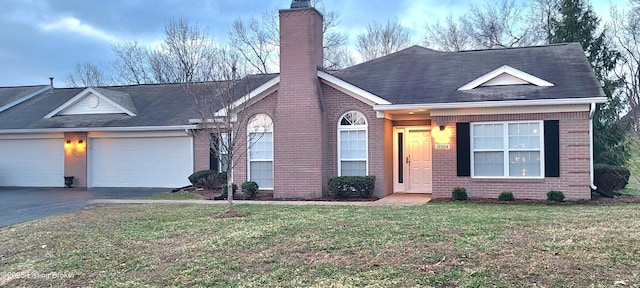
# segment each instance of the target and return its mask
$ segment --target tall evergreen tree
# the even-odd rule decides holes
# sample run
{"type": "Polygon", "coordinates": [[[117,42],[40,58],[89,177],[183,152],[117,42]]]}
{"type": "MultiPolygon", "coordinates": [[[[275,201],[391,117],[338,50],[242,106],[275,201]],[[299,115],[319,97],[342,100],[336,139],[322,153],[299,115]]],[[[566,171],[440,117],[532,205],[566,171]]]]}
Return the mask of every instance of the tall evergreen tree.
{"type": "Polygon", "coordinates": [[[590,5],[583,0],[561,0],[559,7],[559,19],[551,20],[551,32],[548,39],[549,43],[576,42],[580,43],[608,99],[606,103],[598,105],[594,119],[594,158],[596,163],[605,163],[615,165],[623,165],[627,158],[628,154],[623,145],[626,129],[625,125],[619,119],[618,113],[622,107],[622,100],[614,93],[619,85],[619,80],[612,77],[613,71],[620,56],[619,52],[607,46],[606,30],[598,31],[600,21],[590,5]]]}

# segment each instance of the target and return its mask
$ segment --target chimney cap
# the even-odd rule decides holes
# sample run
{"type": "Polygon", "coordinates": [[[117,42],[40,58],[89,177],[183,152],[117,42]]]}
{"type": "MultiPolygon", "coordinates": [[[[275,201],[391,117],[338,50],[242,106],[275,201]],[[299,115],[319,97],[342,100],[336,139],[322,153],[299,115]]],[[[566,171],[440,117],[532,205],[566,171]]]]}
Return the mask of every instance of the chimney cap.
{"type": "Polygon", "coordinates": [[[310,0],[292,0],[290,7],[290,9],[308,8],[311,7],[310,0]]]}

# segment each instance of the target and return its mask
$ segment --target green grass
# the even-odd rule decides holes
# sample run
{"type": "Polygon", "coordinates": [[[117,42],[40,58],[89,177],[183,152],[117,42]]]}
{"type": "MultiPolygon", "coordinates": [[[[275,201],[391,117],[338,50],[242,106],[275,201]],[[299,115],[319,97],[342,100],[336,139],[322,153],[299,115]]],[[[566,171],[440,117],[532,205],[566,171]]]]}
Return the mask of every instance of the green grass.
{"type": "Polygon", "coordinates": [[[640,208],[636,205],[588,206],[576,205],[505,205],[444,202],[411,207],[250,205],[236,205],[236,209],[250,214],[246,218],[217,218],[211,217],[225,210],[223,205],[105,205],[0,229],[0,286],[38,287],[43,286],[140,287],[144,286],[279,287],[350,287],[354,286],[401,287],[610,287],[617,281],[625,281],[629,287],[640,284],[640,208]],[[8,273],[34,273],[64,273],[75,277],[51,279],[7,277],[8,273]]]}
{"type": "Polygon", "coordinates": [[[165,193],[161,193],[139,198],[139,199],[152,200],[201,200],[205,198],[197,194],[185,192],[177,192],[175,193],[167,192],[165,193]]]}

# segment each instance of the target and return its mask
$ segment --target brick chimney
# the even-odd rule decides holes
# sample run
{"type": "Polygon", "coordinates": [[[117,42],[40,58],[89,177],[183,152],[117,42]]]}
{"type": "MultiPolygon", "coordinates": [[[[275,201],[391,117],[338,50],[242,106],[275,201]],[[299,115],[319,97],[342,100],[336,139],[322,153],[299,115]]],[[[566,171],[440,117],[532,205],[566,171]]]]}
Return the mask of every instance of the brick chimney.
{"type": "Polygon", "coordinates": [[[322,30],[323,17],[317,10],[309,5],[309,1],[293,0],[291,9],[279,10],[280,24],[280,78],[274,123],[274,198],[309,198],[320,197],[326,185],[325,165],[326,154],[324,114],[317,71],[322,66],[323,56],[322,30]]]}

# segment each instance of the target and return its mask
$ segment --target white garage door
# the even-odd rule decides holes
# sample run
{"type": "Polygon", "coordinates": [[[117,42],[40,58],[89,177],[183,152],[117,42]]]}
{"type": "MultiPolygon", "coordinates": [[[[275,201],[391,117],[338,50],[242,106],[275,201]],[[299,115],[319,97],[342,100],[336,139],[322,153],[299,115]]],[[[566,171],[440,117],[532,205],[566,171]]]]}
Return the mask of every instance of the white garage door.
{"type": "Polygon", "coordinates": [[[64,150],[63,145],[64,139],[62,137],[53,139],[52,138],[44,139],[0,139],[0,186],[22,186],[45,187],[60,187],[64,186],[64,150]]]}
{"type": "Polygon", "coordinates": [[[140,137],[136,138],[90,138],[89,143],[89,164],[89,187],[181,187],[189,184],[187,177],[193,173],[193,163],[192,142],[190,137],[140,137]]]}

